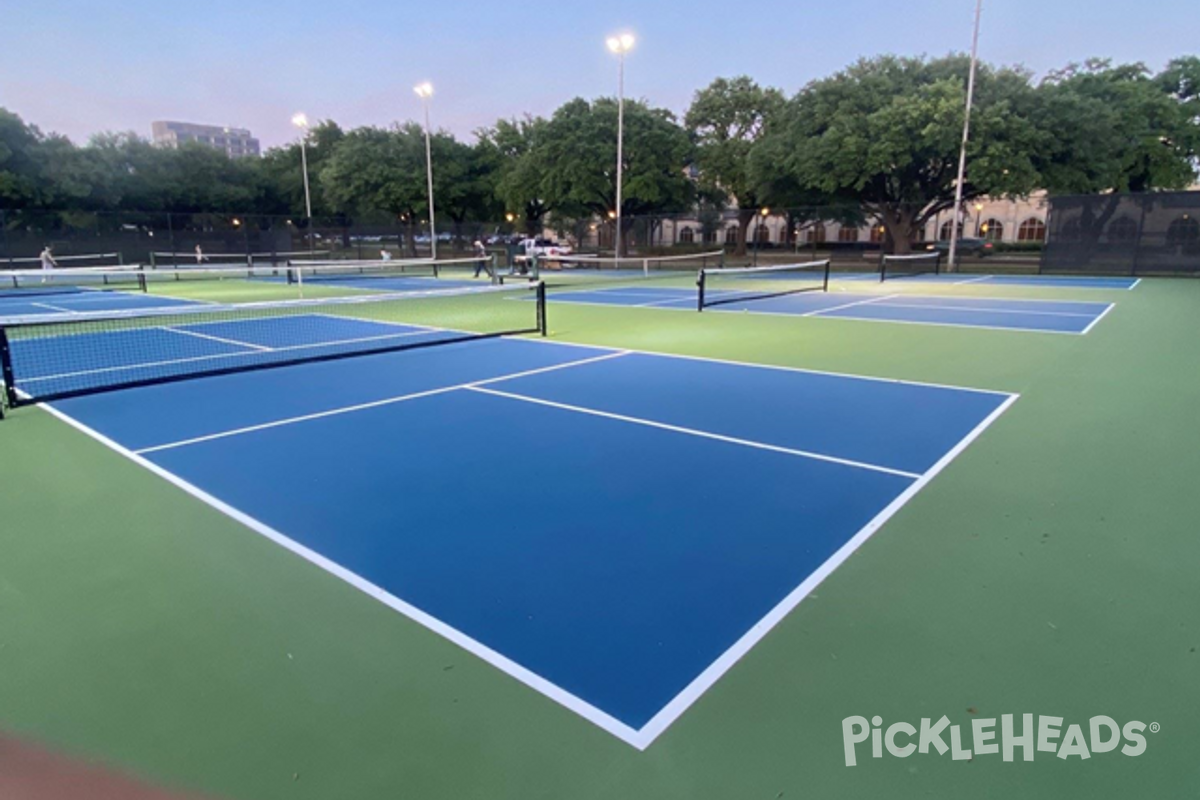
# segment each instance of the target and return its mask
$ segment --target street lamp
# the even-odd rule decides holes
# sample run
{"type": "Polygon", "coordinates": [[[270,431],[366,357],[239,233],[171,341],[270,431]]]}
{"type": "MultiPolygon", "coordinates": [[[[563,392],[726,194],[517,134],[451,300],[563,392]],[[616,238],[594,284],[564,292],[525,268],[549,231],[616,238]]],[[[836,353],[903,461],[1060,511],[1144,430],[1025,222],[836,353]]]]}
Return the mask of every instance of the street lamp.
{"type": "Polygon", "coordinates": [[[978,59],[978,48],[983,0],[976,0],[973,37],[967,89],[962,140],[957,175],[955,201],[953,209],[954,214],[949,251],[949,271],[956,271],[960,220],[961,216],[968,142],[970,138],[970,125],[975,88],[978,59]]]}
{"type": "Polygon", "coordinates": [[[753,232],[754,242],[754,266],[758,266],[758,253],[761,236],[760,231],[770,213],[769,207],[762,207],[759,212],[762,221],[757,223],[753,232]]]}
{"type": "Polygon", "coordinates": [[[306,142],[309,126],[309,121],[305,113],[299,112],[292,116],[292,124],[302,131],[300,142],[301,146],[303,182],[305,198],[306,214],[309,229],[305,232],[311,249],[313,243],[312,236],[312,216],[310,186],[307,163],[306,148],[306,142]]]}
{"type": "Polygon", "coordinates": [[[619,260],[622,254],[622,219],[623,165],[624,74],[625,55],[634,47],[635,39],[629,32],[607,38],[608,49],[618,56],[619,64],[617,166],[616,177],[616,255],[619,260]]]}
{"type": "Polygon", "coordinates": [[[427,185],[429,208],[429,215],[431,246],[431,254],[433,259],[437,259],[437,238],[435,222],[434,196],[433,185],[429,112],[429,100],[433,94],[433,88],[430,82],[425,82],[413,88],[415,93],[421,98],[424,112],[424,122],[427,168],[427,185]]]}

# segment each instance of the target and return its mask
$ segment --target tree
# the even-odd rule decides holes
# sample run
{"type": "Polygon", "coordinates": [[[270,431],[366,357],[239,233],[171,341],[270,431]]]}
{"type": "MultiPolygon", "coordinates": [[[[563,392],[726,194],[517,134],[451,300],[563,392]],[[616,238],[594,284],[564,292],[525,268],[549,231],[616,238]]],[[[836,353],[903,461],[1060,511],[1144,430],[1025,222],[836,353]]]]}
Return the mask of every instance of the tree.
{"type": "Polygon", "coordinates": [[[412,122],[390,128],[366,127],[356,129],[347,133],[320,172],[320,184],[325,196],[335,209],[343,213],[385,211],[404,222],[408,229],[407,243],[410,255],[415,255],[415,235],[421,218],[427,210],[426,161],[423,128],[412,122]]]}
{"type": "Polygon", "coordinates": [[[736,253],[745,255],[747,243],[747,228],[765,201],[760,191],[761,185],[754,179],[749,168],[749,156],[756,143],[777,120],[785,102],[783,94],[775,89],[764,89],[747,76],[730,79],[719,78],[704,89],[697,92],[685,117],[685,126],[697,142],[696,163],[699,169],[701,184],[734,200],[738,206],[739,235],[736,253]]]}
{"type": "Polygon", "coordinates": [[[38,191],[41,177],[36,151],[41,142],[41,133],[35,126],[25,124],[19,116],[0,107],[0,207],[16,208],[39,201],[38,191]]]}
{"type": "MultiPolygon", "coordinates": [[[[306,213],[303,180],[303,162],[299,141],[285,146],[269,149],[259,164],[265,193],[263,210],[268,213],[287,214],[299,219],[306,213]]],[[[323,192],[316,191],[316,179],[346,134],[336,123],[330,120],[323,120],[308,130],[306,136],[306,154],[308,165],[313,217],[327,217],[335,212],[323,192]]]]}
{"type": "MultiPolygon", "coordinates": [[[[618,118],[617,101],[605,98],[590,102],[577,98],[560,107],[542,130],[531,154],[531,166],[540,173],[539,187],[546,204],[564,214],[605,218],[616,209],[616,178],[615,171],[618,118]]],[[[622,208],[623,224],[617,247],[623,252],[623,242],[637,215],[680,211],[690,206],[694,188],[685,171],[693,155],[692,143],[671,112],[636,101],[626,101],[622,208]]]]}
{"type": "Polygon", "coordinates": [[[541,178],[534,152],[547,124],[545,118],[528,116],[519,120],[499,120],[495,126],[478,131],[477,153],[480,160],[491,165],[495,195],[506,211],[521,219],[528,235],[535,235],[544,227],[546,215],[553,211],[542,190],[541,178]]]}
{"type": "Polygon", "coordinates": [[[1175,60],[1160,76],[1153,76],[1143,64],[1114,65],[1107,59],[1094,59],[1050,73],[1040,86],[1041,104],[1039,122],[1046,136],[1034,160],[1042,174],[1042,185],[1051,191],[1076,193],[1129,192],[1186,188],[1195,178],[1195,160],[1200,144],[1195,95],[1200,59],[1175,60]]]}
{"type": "MultiPolygon", "coordinates": [[[[880,219],[887,231],[888,244],[900,252],[907,252],[926,222],[936,214],[953,206],[969,58],[957,55],[935,60],[889,56],[860,61],[836,75],[809,85],[788,104],[783,121],[765,136],[779,170],[786,172],[802,190],[815,190],[831,197],[854,196],[866,215],[880,219]]],[[[1033,91],[1027,72],[994,68],[981,64],[978,72],[969,171],[964,186],[964,200],[982,196],[1026,193],[1036,186],[1038,175],[1030,153],[1039,141],[1036,126],[1014,111],[1014,106],[1030,104],[1033,91]]]]}

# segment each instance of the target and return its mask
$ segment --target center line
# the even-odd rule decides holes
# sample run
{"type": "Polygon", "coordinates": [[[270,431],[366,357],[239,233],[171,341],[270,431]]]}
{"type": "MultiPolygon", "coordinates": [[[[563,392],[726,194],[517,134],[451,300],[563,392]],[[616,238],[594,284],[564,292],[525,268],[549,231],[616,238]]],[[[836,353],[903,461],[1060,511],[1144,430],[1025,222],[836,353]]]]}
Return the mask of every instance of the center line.
{"type": "Polygon", "coordinates": [[[646,426],[699,437],[831,463],[898,476],[914,480],[921,478],[920,474],[818,453],[777,446],[644,419],[541,399],[487,388],[475,384],[462,387],[467,390],[520,401],[646,426]]]}
{"type": "Polygon", "coordinates": [[[629,355],[629,351],[618,351],[599,356],[456,385],[442,387],[324,411],[259,424],[150,447],[134,451],[137,455],[144,455],[254,432],[366,410],[490,384],[608,360],[629,355]]]}

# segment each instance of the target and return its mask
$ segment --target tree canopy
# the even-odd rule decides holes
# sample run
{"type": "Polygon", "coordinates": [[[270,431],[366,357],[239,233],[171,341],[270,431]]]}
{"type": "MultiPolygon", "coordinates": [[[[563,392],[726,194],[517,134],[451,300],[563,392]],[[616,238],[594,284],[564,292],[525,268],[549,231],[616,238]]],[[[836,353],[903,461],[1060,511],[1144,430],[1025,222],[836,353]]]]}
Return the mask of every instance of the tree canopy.
{"type": "MultiPolygon", "coordinates": [[[[964,55],[913,59],[886,55],[858,62],[789,96],[744,76],[718,79],[696,93],[683,118],[639,99],[626,102],[623,214],[627,234],[637,216],[683,212],[703,217],[706,236],[714,236],[722,210],[736,204],[744,248],[747,226],[761,205],[789,214],[789,228],[805,219],[882,220],[890,246],[904,251],[930,217],[953,207],[969,60],[964,55]]],[[[1162,71],[1100,59],[1065,66],[1036,81],[1025,69],[980,64],[963,196],[1019,196],[1038,190],[1060,193],[1132,192],[1183,188],[1195,181],[1200,144],[1200,58],[1189,56],[1171,60],[1162,71]]],[[[302,217],[304,200],[299,140],[268,151],[262,159],[234,159],[196,144],[163,149],[132,133],[100,133],[80,147],[0,108],[0,209],[268,214],[302,217]]],[[[441,130],[431,136],[439,228],[472,221],[500,222],[508,216],[530,233],[608,218],[615,210],[617,103],[613,98],[574,98],[548,116],[499,120],[466,143],[441,130]]],[[[428,214],[423,127],[413,122],[345,130],[329,119],[306,132],[314,214],[419,221],[428,214]]]]}

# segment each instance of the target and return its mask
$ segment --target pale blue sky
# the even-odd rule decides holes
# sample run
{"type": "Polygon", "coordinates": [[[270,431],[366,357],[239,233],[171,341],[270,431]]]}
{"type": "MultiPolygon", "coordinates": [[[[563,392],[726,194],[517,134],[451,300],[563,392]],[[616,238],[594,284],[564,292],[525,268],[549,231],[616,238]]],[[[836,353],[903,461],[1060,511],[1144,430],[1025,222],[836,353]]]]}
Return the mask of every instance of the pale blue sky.
{"type": "MultiPolygon", "coordinates": [[[[288,3],[255,3],[250,0],[0,0],[0,103],[43,128],[83,141],[96,130],[131,130],[148,137],[152,119],[174,119],[249,127],[270,147],[293,136],[288,119],[296,109],[352,127],[417,117],[420,106],[410,87],[425,79],[435,83],[433,122],[462,136],[502,116],[549,113],[568,98],[615,94],[616,62],[603,46],[606,34],[628,28],[640,38],[627,66],[627,93],[682,113],[694,91],[716,77],[744,74],[792,93],[809,80],[830,74],[859,57],[887,52],[940,54],[968,48],[974,0],[721,2],[645,0],[517,0],[511,3],[294,0],[288,3]]],[[[985,0],[981,57],[993,62],[1021,63],[1039,72],[1094,55],[1144,61],[1157,69],[1172,57],[1199,51],[1200,17],[1194,0],[1155,0],[1139,5],[1123,0],[985,0]]]]}

